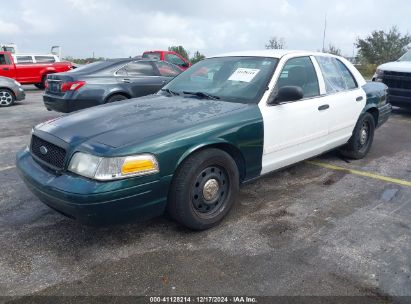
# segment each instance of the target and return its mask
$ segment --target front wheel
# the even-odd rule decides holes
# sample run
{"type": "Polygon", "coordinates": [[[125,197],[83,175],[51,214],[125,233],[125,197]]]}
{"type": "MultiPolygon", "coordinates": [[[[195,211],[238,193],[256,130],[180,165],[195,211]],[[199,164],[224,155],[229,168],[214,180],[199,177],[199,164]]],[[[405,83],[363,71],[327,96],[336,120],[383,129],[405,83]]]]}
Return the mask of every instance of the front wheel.
{"type": "Polygon", "coordinates": [[[14,95],[11,90],[5,89],[0,89],[0,107],[6,107],[10,106],[14,103],[16,99],[14,95]]]}
{"type": "Polygon", "coordinates": [[[366,112],[360,118],[357,123],[353,132],[352,136],[349,141],[345,146],[341,148],[341,152],[344,156],[349,157],[355,159],[361,159],[365,157],[368,153],[371,147],[373,141],[375,128],[375,122],[374,118],[370,113],[366,112]]]}
{"type": "Polygon", "coordinates": [[[226,216],[236,200],[239,190],[239,172],[236,164],[229,154],[219,149],[208,149],[196,153],[188,157],[176,173],[171,186],[167,209],[170,216],[178,222],[191,229],[196,230],[204,230],[212,227],[216,225],[226,216]]]}

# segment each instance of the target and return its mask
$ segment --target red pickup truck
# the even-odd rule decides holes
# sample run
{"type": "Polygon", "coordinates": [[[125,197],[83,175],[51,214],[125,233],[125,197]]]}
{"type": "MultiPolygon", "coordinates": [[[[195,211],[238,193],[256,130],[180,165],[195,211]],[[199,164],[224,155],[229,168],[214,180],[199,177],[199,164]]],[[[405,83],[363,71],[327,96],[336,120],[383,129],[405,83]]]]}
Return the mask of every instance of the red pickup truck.
{"type": "Polygon", "coordinates": [[[166,61],[171,63],[177,66],[182,70],[184,71],[185,70],[192,65],[192,64],[179,54],[173,51],[166,51],[158,50],[156,51],[145,51],[142,56],[142,58],[153,59],[161,61],[166,61]]]}
{"type": "Polygon", "coordinates": [[[45,89],[45,82],[48,74],[63,72],[65,72],[74,68],[70,62],[51,62],[37,63],[31,62],[19,63],[15,64],[12,54],[9,52],[0,52],[0,76],[8,77],[14,79],[22,84],[33,84],[37,87],[41,89],[45,89]]]}

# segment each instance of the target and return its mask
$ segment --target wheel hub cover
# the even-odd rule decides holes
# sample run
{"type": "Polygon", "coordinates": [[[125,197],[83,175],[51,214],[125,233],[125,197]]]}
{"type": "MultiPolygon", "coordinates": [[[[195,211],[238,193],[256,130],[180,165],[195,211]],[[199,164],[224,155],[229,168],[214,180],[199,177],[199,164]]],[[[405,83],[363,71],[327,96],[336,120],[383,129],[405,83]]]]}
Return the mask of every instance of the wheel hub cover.
{"type": "Polygon", "coordinates": [[[206,201],[212,201],[217,195],[219,191],[219,184],[217,180],[215,179],[210,179],[204,184],[203,191],[203,196],[206,201]]]}
{"type": "Polygon", "coordinates": [[[368,135],[367,131],[364,127],[364,130],[363,128],[361,132],[360,141],[361,145],[364,145],[366,143],[368,135]]]}

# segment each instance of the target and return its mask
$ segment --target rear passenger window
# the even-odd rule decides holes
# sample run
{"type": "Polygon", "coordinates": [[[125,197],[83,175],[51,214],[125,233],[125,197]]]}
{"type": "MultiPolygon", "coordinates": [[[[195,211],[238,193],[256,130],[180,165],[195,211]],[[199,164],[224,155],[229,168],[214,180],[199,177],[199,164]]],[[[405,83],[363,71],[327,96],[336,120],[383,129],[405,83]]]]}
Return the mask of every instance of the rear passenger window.
{"type": "Polygon", "coordinates": [[[121,68],[118,72],[117,70],[117,75],[128,76],[134,77],[143,76],[156,76],[156,73],[155,73],[152,65],[148,62],[132,62],[121,68]]]}
{"type": "Polygon", "coordinates": [[[170,77],[174,77],[181,73],[181,70],[177,67],[168,63],[160,61],[154,63],[157,67],[159,71],[161,76],[170,77]]]}
{"type": "Polygon", "coordinates": [[[144,53],[142,56],[142,58],[144,58],[156,60],[160,60],[160,53],[152,52],[154,53],[144,53]]]}
{"type": "Polygon", "coordinates": [[[169,53],[165,55],[165,60],[173,64],[180,66],[184,65],[185,62],[179,57],[178,56],[174,54],[169,54],[169,53]]]}
{"type": "Polygon", "coordinates": [[[17,60],[17,63],[21,64],[28,63],[33,63],[33,61],[32,56],[16,56],[17,60]]]}
{"type": "Polygon", "coordinates": [[[276,90],[277,92],[281,87],[288,86],[297,86],[302,88],[304,94],[304,98],[314,97],[319,95],[319,85],[317,75],[314,67],[310,57],[300,57],[294,58],[288,60],[285,65],[281,73],[277,83],[276,90]]]}
{"type": "Polygon", "coordinates": [[[333,57],[328,57],[318,56],[316,58],[321,69],[324,79],[327,93],[335,93],[356,88],[357,86],[355,80],[348,69],[342,62],[337,59],[333,57]]]}
{"type": "Polygon", "coordinates": [[[357,88],[357,84],[356,81],[351,73],[345,65],[344,63],[337,59],[335,59],[343,77],[343,80],[344,78],[348,90],[351,90],[357,88]]]}
{"type": "Polygon", "coordinates": [[[55,58],[52,56],[35,56],[35,59],[37,63],[53,63],[55,62],[55,58]]]}

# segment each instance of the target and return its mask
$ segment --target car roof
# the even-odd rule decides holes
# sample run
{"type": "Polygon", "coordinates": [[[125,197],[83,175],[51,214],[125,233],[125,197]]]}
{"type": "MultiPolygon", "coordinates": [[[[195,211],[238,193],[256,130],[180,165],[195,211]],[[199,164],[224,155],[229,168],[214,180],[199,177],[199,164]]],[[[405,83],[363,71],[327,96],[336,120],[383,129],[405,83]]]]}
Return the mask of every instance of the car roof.
{"type": "Polygon", "coordinates": [[[274,49],[270,49],[268,50],[261,50],[245,51],[233,52],[225,53],[213,56],[208,57],[210,58],[217,57],[229,57],[242,56],[261,57],[265,57],[280,58],[287,55],[302,55],[307,56],[318,55],[334,57],[339,57],[326,53],[316,52],[300,50],[296,50],[274,49]]]}
{"type": "Polygon", "coordinates": [[[45,56],[49,57],[53,56],[57,56],[57,55],[49,53],[48,54],[40,53],[14,53],[11,55],[16,56],[45,56]]]}

